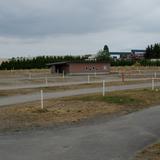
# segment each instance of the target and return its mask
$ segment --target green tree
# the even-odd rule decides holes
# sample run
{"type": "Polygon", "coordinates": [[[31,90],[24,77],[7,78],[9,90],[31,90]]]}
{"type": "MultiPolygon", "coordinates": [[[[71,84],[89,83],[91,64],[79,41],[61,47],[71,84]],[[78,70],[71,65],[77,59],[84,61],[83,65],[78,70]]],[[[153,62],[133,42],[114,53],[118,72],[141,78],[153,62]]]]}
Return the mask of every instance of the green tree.
{"type": "Polygon", "coordinates": [[[156,44],[148,46],[146,49],[146,51],[145,56],[144,54],[145,59],[160,59],[160,44],[156,43],[156,44]]]}
{"type": "Polygon", "coordinates": [[[110,60],[110,56],[109,49],[107,45],[105,45],[103,49],[104,50],[101,50],[98,52],[96,57],[97,61],[109,61],[110,60]]]}

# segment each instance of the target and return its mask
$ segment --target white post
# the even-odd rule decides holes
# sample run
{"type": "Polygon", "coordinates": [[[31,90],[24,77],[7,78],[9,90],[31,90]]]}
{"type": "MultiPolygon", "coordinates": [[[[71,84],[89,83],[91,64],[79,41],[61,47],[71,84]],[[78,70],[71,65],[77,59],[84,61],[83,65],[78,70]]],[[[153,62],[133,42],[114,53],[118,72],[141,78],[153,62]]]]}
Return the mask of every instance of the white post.
{"type": "Polygon", "coordinates": [[[95,71],[95,79],[97,74],[95,71]]]}
{"type": "Polygon", "coordinates": [[[43,96],[43,90],[41,90],[41,109],[44,109],[43,96]]]}
{"type": "Polygon", "coordinates": [[[105,80],[103,80],[103,96],[105,96],[105,80]]]}
{"type": "Polygon", "coordinates": [[[47,75],[45,78],[45,83],[47,87],[48,85],[48,80],[47,75]]]}
{"type": "Polygon", "coordinates": [[[63,71],[63,78],[65,78],[64,69],[63,71]]]}
{"type": "Polygon", "coordinates": [[[154,90],[155,86],[154,78],[152,78],[152,90],[154,90]]]}
{"type": "Polygon", "coordinates": [[[31,79],[31,73],[29,73],[29,79],[31,79]]]}
{"type": "Polygon", "coordinates": [[[139,69],[139,74],[141,74],[141,71],[139,69]]]}
{"type": "Polygon", "coordinates": [[[88,74],[88,83],[90,83],[90,76],[88,74]]]}
{"type": "Polygon", "coordinates": [[[157,78],[157,73],[155,71],[154,77],[157,78]]]}

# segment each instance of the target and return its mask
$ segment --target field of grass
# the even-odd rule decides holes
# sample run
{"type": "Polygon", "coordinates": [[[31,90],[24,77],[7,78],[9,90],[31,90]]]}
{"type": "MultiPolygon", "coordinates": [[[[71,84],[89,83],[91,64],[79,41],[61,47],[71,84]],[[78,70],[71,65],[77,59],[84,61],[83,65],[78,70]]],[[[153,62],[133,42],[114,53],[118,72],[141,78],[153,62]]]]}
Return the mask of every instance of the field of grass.
{"type": "Polygon", "coordinates": [[[117,116],[126,114],[137,111],[156,105],[160,104],[160,91],[152,91],[148,89],[141,90],[123,91],[112,92],[108,93],[104,98],[102,95],[98,94],[87,95],[71,97],[55,99],[47,100],[44,103],[44,109],[40,109],[40,102],[36,102],[21,104],[14,105],[0,108],[0,131],[13,131],[18,130],[29,129],[37,127],[47,127],[52,126],[56,124],[67,123],[71,123],[78,122],[90,118],[95,118],[101,116],[117,116]]]}
{"type": "Polygon", "coordinates": [[[147,147],[142,151],[138,153],[135,159],[136,160],[160,160],[160,143],[158,143],[147,147]]]}

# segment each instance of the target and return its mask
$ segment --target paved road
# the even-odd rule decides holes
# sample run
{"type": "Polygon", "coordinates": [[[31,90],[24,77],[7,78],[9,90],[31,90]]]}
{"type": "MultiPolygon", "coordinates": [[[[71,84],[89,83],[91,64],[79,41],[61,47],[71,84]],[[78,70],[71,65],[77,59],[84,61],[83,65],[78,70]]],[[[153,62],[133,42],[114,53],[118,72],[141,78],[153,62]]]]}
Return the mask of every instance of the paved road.
{"type": "MultiPolygon", "coordinates": [[[[44,99],[58,98],[63,97],[73,96],[80,95],[95,93],[99,93],[102,92],[102,88],[88,88],[84,89],[80,89],[60,92],[48,93],[44,93],[44,99]]],[[[27,102],[31,102],[33,101],[40,100],[40,93],[34,93],[32,94],[22,95],[7,97],[0,97],[0,106],[10,105],[15,104],[27,102]]],[[[149,83],[143,83],[143,84],[125,85],[117,86],[113,86],[106,88],[106,92],[113,91],[124,90],[135,89],[142,88],[146,88],[151,87],[151,84],[149,83]]],[[[160,83],[156,83],[156,86],[160,86],[160,83]]]]}
{"type": "Polygon", "coordinates": [[[146,110],[121,117],[108,121],[103,120],[103,121],[86,124],[75,126],[63,127],[44,130],[35,131],[18,133],[16,134],[0,135],[0,160],[130,160],[134,156],[136,152],[148,145],[157,141],[160,137],[160,106],[152,108],[146,110]]]}

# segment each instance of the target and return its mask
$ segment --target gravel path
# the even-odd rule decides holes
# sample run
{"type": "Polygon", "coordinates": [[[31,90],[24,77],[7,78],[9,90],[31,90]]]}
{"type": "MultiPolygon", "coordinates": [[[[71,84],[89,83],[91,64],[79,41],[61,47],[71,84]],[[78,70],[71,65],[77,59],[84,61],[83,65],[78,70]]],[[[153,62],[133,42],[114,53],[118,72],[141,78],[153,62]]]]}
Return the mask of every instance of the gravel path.
{"type": "Polygon", "coordinates": [[[160,137],[160,106],[158,106],[138,112],[137,112],[108,121],[96,122],[89,124],[77,125],[66,127],[49,129],[47,130],[41,129],[43,130],[18,133],[16,134],[0,135],[0,160],[130,160],[134,156],[136,152],[145,147],[145,146],[157,141],[160,137]]]}

